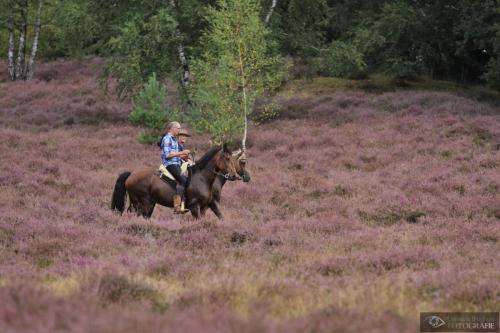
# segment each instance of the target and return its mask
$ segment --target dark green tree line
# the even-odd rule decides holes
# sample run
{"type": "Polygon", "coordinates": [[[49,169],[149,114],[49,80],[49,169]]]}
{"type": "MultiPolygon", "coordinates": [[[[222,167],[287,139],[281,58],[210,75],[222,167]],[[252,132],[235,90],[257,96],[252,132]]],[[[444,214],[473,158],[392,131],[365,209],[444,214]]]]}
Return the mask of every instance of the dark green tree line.
{"type": "MultiPolygon", "coordinates": [[[[499,45],[500,0],[439,0],[260,0],[262,22],[270,29],[282,55],[289,55],[319,66],[320,73],[332,75],[345,75],[349,72],[365,71],[369,72],[384,71],[400,77],[410,78],[419,75],[468,82],[487,82],[498,87],[500,60],[499,45]]],[[[208,8],[217,6],[216,1],[186,0],[48,0],[44,3],[41,18],[41,37],[39,41],[39,56],[46,59],[61,57],[76,57],[92,55],[104,56],[110,60],[109,72],[120,77],[122,90],[131,92],[155,71],[160,79],[168,75],[185,84],[189,81],[189,61],[205,53],[199,39],[209,27],[207,19],[208,8]]],[[[7,58],[9,41],[9,11],[13,3],[21,9],[23,0],[1,0],[0,21],[3,28],[0,33],[0,50],[7,58]]],[[[28,1],[27,40],[24,46],[30,51],[34,39],[38,1],[28,1]]],[[[21,23],[22,11],[18,9],[14,17],[14,27],[17,43],[23,28],[21,23]]]]}

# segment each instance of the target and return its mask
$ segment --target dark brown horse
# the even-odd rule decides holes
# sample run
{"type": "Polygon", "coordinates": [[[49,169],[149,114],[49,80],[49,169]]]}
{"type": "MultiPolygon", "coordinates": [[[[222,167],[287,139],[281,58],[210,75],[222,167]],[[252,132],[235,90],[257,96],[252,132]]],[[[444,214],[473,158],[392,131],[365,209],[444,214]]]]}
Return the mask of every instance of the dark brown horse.
{"type": "MultiPolygon", "coordinates": [[[[128,192],[130,202],[129,211],[136,211],[138,215],[148,218],[152,215],[155,205],[158,204],[169,207],[173,207],[173,197],[176,193],[174,188],[160,179],[156,173],[156,168],[143,167],[130,172],[124,172],[118,177],[113,194],[111,208],[122,213],[125,208],[125,201],[126,195],[128,192]]],[[[224,148],[216,147],[211,149],[189,170],[190,174],[189,181],[185,191],[186,201],[186,206],[195,218],[199,218],[201,214],[205,212],[212,202],[213,196],[214,183],[217,177],[223,176],[224,179],[231,180],[242,179],[236,172],[239,167],[238,158],[241,156],[234,156],[225,144],[224,148]]]]}

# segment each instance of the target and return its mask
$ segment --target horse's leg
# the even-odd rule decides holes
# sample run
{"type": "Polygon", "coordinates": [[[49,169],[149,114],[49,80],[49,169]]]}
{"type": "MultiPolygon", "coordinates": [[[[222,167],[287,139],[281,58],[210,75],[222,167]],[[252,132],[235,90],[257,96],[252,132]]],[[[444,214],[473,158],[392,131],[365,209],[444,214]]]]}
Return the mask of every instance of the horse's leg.
{"type": "Polygon", "coordinates": [[[154,202],[150,205],[149,210],[147,217],[148,219],[151,218],[152,215],[155,207],[155,203],[154,202]]]}
{"type": "Polygon", "coordinates": [[[127,211],[130,212],[137,212],[138,208],[138,202],[136,197],[134,193],[130,193],[129,191],[129,206],[127,211]]]}
{"type": "Polygon", "coordinates": [[[209,203],[209,207],[220,220],[224,219],[223,218],[223,216],[220,210],[218,201],[214,200],[213,200],[209,203]]]}
{"type": "Polygon", "coordinates": [[[148,211],[148,202],[144,199],[146,198],[142,198],[138,195],[139,196],[131,196],[131,202],[133,209],[131,210],[135,212],[137,216],[145,216],[145,212],[148,211]]]}
{"type": "Polygon", "coordinates": [[[192,215],[195,219],[199,219],[200,217],[200,206],[198,203],[189,208],[192,214],[192,215]]]}
{"type": "Polygon", "coordinates": [[[208,208],[208,206],[205,206],[200,208],[200,214],[202,218],[205,214],[208,208]]]}
{"type": "Polygon", "coordinates": [[[136,210],[136,214],[139,218],[139,216],[144,216],[143,212],[144,208],[142,204],[143,203],[137,203],[136,210]]]}
{"type": "Polygon", "coordinates": [[[141,214],[144,218],[148,219],[151,215],[154,208],[155,204],[149,197],[143,197],[141,201],[141,214]]]}
{"type": "Polygon", "coordinates": [[[129,200],[127,211],[128,212],[130,213],[135,208],[134,203],[134,198],[133,194],[129,193],[128,196],[128,202],[129,200]]]}
{"type": "Polygon", "coordinates": [[[137,203],[138,202],[130,200],[132,201],[130,203],[127,211],[130,212],[137,212],[138,209],[137,204],[137,203]]]}
{"type": "Polygon", "coordinates": [[[141,216],[142,209],[142,205],[140,201],[135,197],[134,197],[132,201],[132,196],[131,199],[131,206],[130,210],[132,213],[132,211],[136,213],[137,216],[141,216]]]}

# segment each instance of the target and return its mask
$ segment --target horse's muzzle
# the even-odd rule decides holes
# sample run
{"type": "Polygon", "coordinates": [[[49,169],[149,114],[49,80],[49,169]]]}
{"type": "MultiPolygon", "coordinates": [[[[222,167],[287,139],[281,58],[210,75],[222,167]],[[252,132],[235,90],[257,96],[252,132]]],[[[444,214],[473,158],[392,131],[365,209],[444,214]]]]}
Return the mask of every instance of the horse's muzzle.
{"type": "Polygon", "coordinates": [[[250,182],[251,178],[249,174],[245,173],[242,176],[241,174],[241,178],[243,182],[250,182]]]}
{"type": "Polygon", "coordinates": [[[231,181],[235,181],[241,179],[243,179],[238,175],[228,175],[227,180],[231,181]]]}

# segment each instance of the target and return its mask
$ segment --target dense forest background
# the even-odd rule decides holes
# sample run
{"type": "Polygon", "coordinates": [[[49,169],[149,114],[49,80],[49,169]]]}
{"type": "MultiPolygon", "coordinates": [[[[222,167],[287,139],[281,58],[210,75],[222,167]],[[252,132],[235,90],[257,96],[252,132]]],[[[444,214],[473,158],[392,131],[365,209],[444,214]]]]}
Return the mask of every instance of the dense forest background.
{"type": "MultiPolygon", "coordinates": [[[[324,75],[352,74],[353,68],[360,72],[383,71],[402,77],[421,75],[467,82],[488,82],[500,88],[500,0],[469,1],[391,0],[360,1],[332,0],[262,0],[261,19],[267,22],[281,54],[299,58],[324,75]]],[[[163,76],[183,67],[177,54],[177,45],[183,45],[187,60],[195,58],[202,52],[200,39],[207,28],[207,7],[217,5],[216,1],[186,0],[153,1],[130,0],[48,0],[43,3],[39,56],[44,59],[91,56],[115,57],[137,66],[139,73],[121,73],[125,75],[139,75],[144,79],[154,71],[163,76]]],[[[20,1],[1,0],[0,23],[6,28],[11,8],[15,7],[15,21],[20,22],[20,1]]],[[[28,36],[33,35],[39,1],[28,1],[28,36]]],[[[0,52],[7,57],[8,29],[2,29],[0,35],[0,52]]],[[[28,38],[28,49],[32,42],[32,38],[28,38]]],[[[115,69],[125,71],[116,64],[115,69]]]]}
{"type": "MultiPolygon", "coordinates": [[[[401,86],[422,77],[454,81],[465,84],[485,84],[500,91],[500,0],[468,1],[393,0],[389,1],[303,0],[181,0],[146,1],[138,0],[1,0],[0,24],[5,27],[0,33],[0,52],[6,56],[10,79],[15,80],[29,80],[34,76],[37,59],[100,57],[107,59],[100,76],[105,88],[109,77],[117,78],[117,92],[122,97],[136,97],[130,121],[150,129],[141,137],[143,142],[155,142],[166,122],[174,118],[184,120],[194,128],[207,133],[220,142],[237,133],[246,133],[247,115],[252,112],[255,101],[266,92],[273,91],[289,78],[323,76],[363,79],[375,73],[386,75],[401,86]],[[165,87],[161,84],[167,80],[178,83],[177,95],[182,99],[181,108],[165,110],[165,87]]],[[[266,107],[267,113],[274,114],[272,101],[266,107]]]]}

